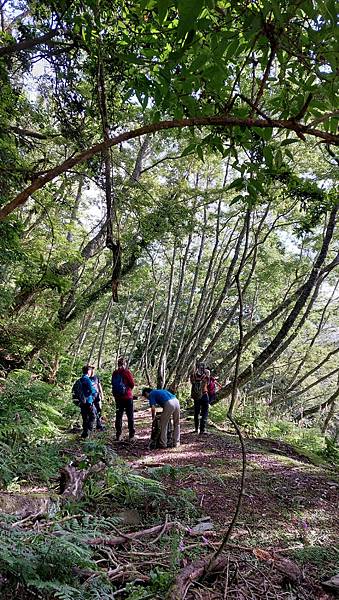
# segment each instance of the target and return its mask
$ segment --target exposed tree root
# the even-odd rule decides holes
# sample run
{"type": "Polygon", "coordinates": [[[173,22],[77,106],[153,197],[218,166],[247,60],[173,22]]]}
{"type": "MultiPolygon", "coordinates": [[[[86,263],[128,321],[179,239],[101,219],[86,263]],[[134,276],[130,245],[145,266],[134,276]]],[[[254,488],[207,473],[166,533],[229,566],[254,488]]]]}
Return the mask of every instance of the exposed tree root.
{"type": "Polygon", "coordinates": [[[211,564],[208,559],[202,559],[192,563],[183,569],[181,570],[174,583],[170,589],[166,600],[184,600],[191,585],[195,582],[204,577],[208,568],[208,574],[211,575],[221,573],[226,569],[228,561],[228,556],[218,556],[211,564]]]}
{"type": "Polygon", "coordinates": [[[60,483],[60,492],[63,498],[70,498],[74,499],[79,500],[83,494],[83,485],[85,480],[88,475],[88,470],[79,470],[75,467],[69,465],[61,470],[60,483]]]}
{"type": "Polygon", "coordinates": [[[85,481],[91,474],[100,472],[106,468],[106,464],[100,462],[86,470],[78,470],[74,465],[69,465],[61,470],[60,479],[60,493],[63,499],[72,499],[79,500],[83,495],[83,486],[85,481]]]}

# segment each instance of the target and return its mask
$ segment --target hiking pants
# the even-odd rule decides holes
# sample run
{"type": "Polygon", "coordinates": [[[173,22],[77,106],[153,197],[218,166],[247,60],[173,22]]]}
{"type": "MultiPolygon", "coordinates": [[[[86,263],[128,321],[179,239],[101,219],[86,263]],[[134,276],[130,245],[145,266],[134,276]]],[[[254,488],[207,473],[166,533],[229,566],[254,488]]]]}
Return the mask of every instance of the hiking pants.
{"type": "Polygon", "coordinates": [[[103,426],[101,420],[101,405],[100,396],[98,395],[94,400],[94,404],[96,411],[96,427],[98,430],[102,430],[103,428],[103,426]]]}
{"type": "Polygon", "coordinates": [[[160,416],[161,431],[160,436],[160,446],[166,449],[167,445],[167,435],[168,425],[171,417],[173,416],[174,434],[173,438],[174,446],[179,445],[180,441],[180,408],[179,401],[175,398],[171,398],[165,402],[162,412],[160,416]]]}
{"type": "Polygon", "coordinates": [[[134,423],[134,414],[133,399],[127,399],[115,398],[116,408],[116,418],[115,422],[116,434],[117,438],[121,436],[122,430],[122,425],[124,410],[126,413],[128,422],[129,436],[130,438],[134,436],[135,432],[134,423]]]}
{"type": "Polygon", "coordinates": [[[80,408],[83,422],[83,427],[82,438],[87,438],[89,433],[93,430],[94,424],[96,420],[96,409],[94,404],[85,403],[87,404],[81,404],[80,408]]]}
{"type": "Polygon", "coordinates": [[[209,398],[207,392],[198,400],[194,399],[194,414],[195,430],[198,431],[199,429],[199,417],[201,414],[200,425],[200,433],[203,433],[205,430],[208,416],[209,408],[209,398]]]}

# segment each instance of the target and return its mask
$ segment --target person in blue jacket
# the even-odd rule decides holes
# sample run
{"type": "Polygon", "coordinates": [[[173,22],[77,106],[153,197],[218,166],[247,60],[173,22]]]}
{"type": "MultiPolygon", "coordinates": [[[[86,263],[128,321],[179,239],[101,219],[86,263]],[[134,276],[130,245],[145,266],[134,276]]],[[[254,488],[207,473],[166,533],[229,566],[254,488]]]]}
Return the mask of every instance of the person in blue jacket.
{"type": "Polygon", "coordinates": [[[95,373],[95,366],[89,365],[90,369],[89,376],[92,383],[96,391],[94,400],[94,404],[96,412],[96,429],[103,432],[104,428],[101,418],[102,410],[102,404],[104,400],[104,395],[102,386],[101,382],[99,378],[95,373]]]}
{"type": "Polygon", "coordinates": [[[174,447],[180,446],[180,405],[177,397],[167,390],[163,389],[144,388],[142,391],[142,397],[148,399],[151,408],[152,420],[154,420],[156,412],[156,406],[159,406],[163,409],[160,418],[161,429],[160,438],[160,448],[167,448],[167,431],[170,418],[173,417],[174,435],[174,447]]]}
{"type": "Polygon", "coordinates": [[[93,384],[90,378],[91,372],[91,368],[89,365],[85,365],[82,369],[81,385],[83,397],[83,400],[80,404],[80,408],[82,417],[83,425],[83,431],[81,435],[83,439],[88,437],[89,433],[93,430],[94,425],[96,421],[96,411],[94,403],[97,393],[96,389],[93,384]]]}

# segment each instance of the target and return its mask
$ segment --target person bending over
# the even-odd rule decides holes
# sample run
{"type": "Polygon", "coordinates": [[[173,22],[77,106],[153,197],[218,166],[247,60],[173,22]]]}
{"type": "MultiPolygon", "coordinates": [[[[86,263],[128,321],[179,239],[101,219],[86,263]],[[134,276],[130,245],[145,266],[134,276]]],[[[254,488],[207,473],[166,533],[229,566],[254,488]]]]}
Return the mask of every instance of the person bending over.
{"type": "Polygon", "coordinates": [[[174,435],[174,447],[180,446],[180,405],[177,397],[167,390],[163,389],[144,388],[142,391],[142,396],[149,401],[149,404],[151,408],[152,420],[154,420],[156,413],[156,406],[159,406],[163,409],[160,417],[160,424],[161,428],[160,437],[160,448],[167,448],[167,432],[169,421],[173,415],[174,435]]]}

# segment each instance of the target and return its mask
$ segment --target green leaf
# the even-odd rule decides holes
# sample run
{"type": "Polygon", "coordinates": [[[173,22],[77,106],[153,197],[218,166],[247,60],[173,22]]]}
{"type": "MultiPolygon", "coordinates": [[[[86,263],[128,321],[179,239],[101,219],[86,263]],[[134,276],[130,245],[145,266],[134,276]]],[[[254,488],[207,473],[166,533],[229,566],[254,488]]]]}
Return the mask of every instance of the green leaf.
{"type": "Polygon", "coordinates": [[[200,145],[196,147],[196,150],[198,155],[200,159],[204,162],[204,157],[202,148],[200,145]]]}
{"type": "Polygon", "coordinates": [[[330,132],[333,134],[337,134],[338,130],[338,118],[334,117],[333,116],[330,120],[330,132]]]}
{"type": "Polygon", "coordinates": [[[265,146],[263,150],[263,155],[265,159],[265,161],[268,167],[272,167],[273,165],[273,154],[271,149],[269,146],[265,146]]]}
{"type": "Polygon", "coordinates": [[[194,0],[194,2],[191,0],[178,0],[179,23],[177,30],[177,37],[181,39],[191,30],[197,29],[197,19],[202,10],[204,4],[204,0],[194,0]]]}
{"type": "Polygon", "coordinates": [[[229,37],[225,35],[224,37],[215,40],[216,44],[216,47],[211,49],[214,57],[217,58],[221,58],[224,54],[230,42],[229,37]]]}
{"type": "Polygon", "coordinates": [[[214,138],[212,141],[212,146],[220,152],[223,157],[224,155],[224,147],[221,140],[218,138],[214,138]]]}
{"type": "Polygon", "coordinates": [[[240,190],[244,188],[244,182],[243,178],[238,178],[234,180],[228,187],[229,190],[234,189],[240,190]]]}
{"type": "Polygon", "coordinates": [[[263,193],[264,191],[261,183],[258,179],[254,179],[252,178],[249,183],[248,187],[253,189],[257,192],[259,193],[263,193]]]}
{"type": "Polygon", "coordinates": [[[199,52],[198,56],[194,59],[192,63],[190,69],[191,67],[192,72],[195,72],[205,65],[209,57],[209,55],[207,53],[203,52],[199,52]]]}
{"type": "Polygon", "coordinates": [[[148,104],[148,100],[149,98],[147,92],[144,94],[144,98],[142,102],[142,109],[145,110],[148,104]]]}
{"type": "Polygon", "coordinates": [[[268,139],[268,135],[267,130],[261,127],[253,127],[253,131],[255,131],[255,133],[263,139],[266,140],[271,138],[269,137],[268,139]]]}
{"type": "Polygon", "coordinates": [[[286,139],[282,141],[280,145],[281,147],[296,143],[300,140],[297,139],[286,139]]]}
{"type": "Polygon", "coordinates": [[[234,204],[239,201],[243,201],[244,197],[242,195],[238,195],[236,196],[229,202],[229,206],[233,205],[234,204]]]}
{"type": "Polygon", "coordinates": [[[162,24],[166,17],[168,10],[169,6],[172,4],[172,0],[158,0],[158,4],[159,22],[162,24]]]}
{"type": "Polygon", "coordinates": [[[260,192],[255,184],[255,180],[251,180],[251,182],[249,182],[247,186],[247,190],[250,195],[253,199],[256,199],[258,194],[258,192],[260,192]]]}
{"type": "Polygon", "coordinates": [[[275,0],[271,0],[271,6],[273,10],[274,16],[277,21],[280,21],[281,17],[280,7],[279,2],[278,2],[275,0]]]}
{"type": "Polygon", "coordinates": [[[235,54],[239,46],[239,41],[240,40],[236,39],[232,41],[227,48],[226,54],[225,56],[227,60],[231,59],[235,54]]]}
{"type": "Polygon", "coordinates": [[[279,149],[278,149],[275,155],[275,162],[276,166],[278,169],[282,166],[283,158],[282,151],[279,149]]]}
{"type": "Polygon", "coordinates": [[[263,128],[261,129],[262,133],[261,134],[264,140],[268,141],[272,138],[273,132],[273,128],[271,127],[266,127],[268,128],[263,128]]]}
{"type": "Polygon", "coordinates": [[[197,146],[198,145],[194,142],[190,144],[182,151],[181,157],[187,156],[187,155],[192,153],[192,152],[196,150],[197,146]]]}

